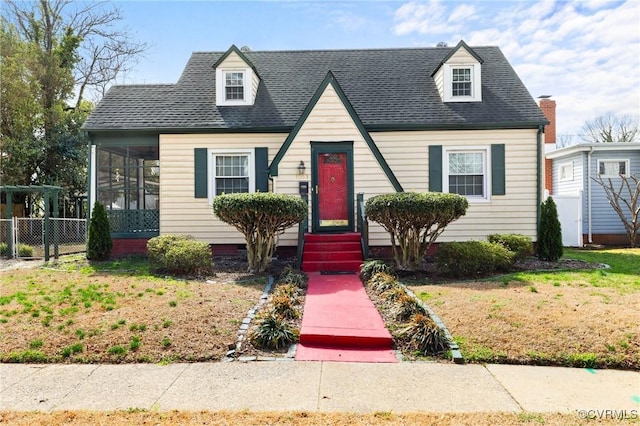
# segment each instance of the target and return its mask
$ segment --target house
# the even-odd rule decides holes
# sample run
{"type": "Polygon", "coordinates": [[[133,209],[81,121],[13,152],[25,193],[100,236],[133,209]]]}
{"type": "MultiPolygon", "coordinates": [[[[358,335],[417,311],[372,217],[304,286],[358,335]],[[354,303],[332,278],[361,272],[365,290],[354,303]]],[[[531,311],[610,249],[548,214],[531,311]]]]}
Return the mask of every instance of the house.
{"type": "Polygon", "coordinates": [[[621,175],[629,176],[631,175],[640,176],[640,143],[626,142],[616,143],[583,143],[555,150],[546,154],[546,159],[552,163],[551,171],[552,181],[550,193],[557,205],[563,234],[563,243],[567,246],[579,246],[592,243],[610,245],[628,245],[629,241],[623,223],[607,199],[604,189],[595,179],[602,178],[606,184],[610,178],[614,188],[619,188],[621,181],[621,175]]]}
{"type": "MultiPolygon", "coordinates": [[[[471,47],[462,41],[454,47],[355,50],[245,51],[232,46],[225,52],[193,52],[177,84],[113,86],[83,126],[90,136],[89,203],[99,200],[109,209],[116,254],[143,250],[147,239],[160,233],[192,234],[218,251],[235,250],[245,244],[241,234],[212,215],[212,199],[220,193],[266,191],[290,194],[309,194],[309,234],[352,232],[356,230],[357,199],[397,191],[445,191],[466,195],[471,203],[466,216],[450,225],[438,241],[480,239],[497,232],[525,234],[535,239],[538,207],[542,196],[543,157],[541,136],[548,121],[498,47],[471,47]]],[[[371,248],[390,246],[389,235],[378,225],[370,222],[367,242],[371,248]]],[[[289,229],[279,239],[279,251],[298,246],[298,229],[289,229]]]]}

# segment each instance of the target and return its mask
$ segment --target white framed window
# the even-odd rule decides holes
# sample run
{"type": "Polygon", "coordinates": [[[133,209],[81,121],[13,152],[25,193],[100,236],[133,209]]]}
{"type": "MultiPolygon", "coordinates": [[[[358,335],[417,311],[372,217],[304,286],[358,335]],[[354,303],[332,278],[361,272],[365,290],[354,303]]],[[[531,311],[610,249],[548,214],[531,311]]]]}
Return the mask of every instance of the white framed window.
{"type": "Polygon", "coordinates": [[[247,105],[251,105],[253,101],[251,94],[252,71],[249,67],[245,69],[216,69],[216,105],[220,106],[247,105]]]}
{"type": "Polygon", "coordinates": [[[444,70],[444,90],[445,88],[444,99],[447,102],[478,102],[482,100],[481,91],[481,64],[446,64],[444,70]]]}
{"type": "Polygon", "coordinates": [[[489,201],[489,168],[488,148],[481,148],[447,149],[444,156],[445,163],[443,169],[444,174],[443,178],[444,188],[447,192],[466,196],[471,201],[489,201]]]}
{"type": "Polygon", "coordinates": [[[255,192],[255,180],[254,151],[251,149],[244,150],[223,149],[219,150],[209,150],[210,159],[208,169],[209,183],[209,200],[212,201],[215,196],[223,194],[255,192]]]}
{"type": "Polygon", "coordinates": [[[604,178],[617,178],[621,175],[626,177],[629,169],[629,159],[598,159],[598,168],[597,172],[599,177],[604,178]]]}
{"type": "Polygon", "coordinates": [[[573,162],[566,162],[568,163],[563,163],[559,165],[559,180],[562,181],[573,181],[574,179],[574,171],[573,162]]]}

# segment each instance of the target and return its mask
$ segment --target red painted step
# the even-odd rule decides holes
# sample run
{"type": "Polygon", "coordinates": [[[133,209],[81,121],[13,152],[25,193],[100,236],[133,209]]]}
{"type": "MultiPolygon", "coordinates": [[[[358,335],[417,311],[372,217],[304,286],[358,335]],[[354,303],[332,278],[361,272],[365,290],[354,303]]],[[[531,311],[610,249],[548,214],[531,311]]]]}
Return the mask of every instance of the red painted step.
{"type": "Polygon", "coordinates": [[[397,362],[392,346],[392,338],[377,310],[368,297],[357,274],[324,275],[310,272],[299,343],[296,354],[296,360],[372,362],[397,362]]]}
{"type": "Polygon", "coordinates": [[[345,271],[358,272],[363,260],[360,239],[360,233],[349,233],[325,234],[305,234],[305,242],[302,259],[302,271],[307,272],[330,271],[345,271]]]}

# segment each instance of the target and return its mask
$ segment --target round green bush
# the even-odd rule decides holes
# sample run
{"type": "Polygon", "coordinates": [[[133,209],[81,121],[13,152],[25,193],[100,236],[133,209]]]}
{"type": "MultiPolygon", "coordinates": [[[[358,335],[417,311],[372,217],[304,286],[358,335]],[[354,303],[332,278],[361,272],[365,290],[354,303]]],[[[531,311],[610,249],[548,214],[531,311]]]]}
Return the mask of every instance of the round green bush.
{"type": "Polygon", "coordinates": [[[527,236],[519,234],[493,234],[488,236],[488,241],[492,243],[497,243],[502,245],[511,251],[515,254],[514,260],[522,259],[532,254],[533,252],[533,246],[531,238],[527,236]]]}
{"type": "Polygon", "coordinates": [[[462,278],[471,278],[489,274],[499,271],[508,271],[513,263],[514,253],[500,244],[483,241],[468,241],[464,242],[449,242],[440,244],[436,256],[436,269],[438,273],[447,276],[462,278]]]}
{"type": "Polygon", "coordinates": [[[208,244],[204,242],[196,241],[193,236],[187,235],[165,235],[150,239],[147,244],[150,263],[153,269],[165,271],[177,274],[184,274],[205,273],[210,271],[213,265],[212,260],[211,251],[208,244]]]}

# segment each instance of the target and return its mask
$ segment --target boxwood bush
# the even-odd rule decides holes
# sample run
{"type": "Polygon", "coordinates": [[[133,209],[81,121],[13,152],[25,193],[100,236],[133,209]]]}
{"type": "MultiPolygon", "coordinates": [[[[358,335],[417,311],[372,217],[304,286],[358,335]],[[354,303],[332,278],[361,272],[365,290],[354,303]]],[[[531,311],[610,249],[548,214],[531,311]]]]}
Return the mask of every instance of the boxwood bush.
{"type": "Polygon", "coordinates": [[[447,225],[465,214],[469,204],[465,197],[455,194],[428,192],[424,193],[408,192],[400,192],[375,196],[368,199],[365,206],[366,214],[368,218],[378,223],[390,234],[392,250],[398,269],[403,270],[414,270],[419,268],[430,246],[443,231],[447,225]]]}
{"type": "Polygon", "coordinates": [[[497,243],[502,245],[514,253],[514,260],[520,260],[533,253],[533,245],[530,237],[520,234],[493,234],[488,236],[488,241],[492,243],[497,243]]]}
{"type": "Polygon", "coordinates": [[[197,274],[209,272],[213,265],[211,251],[207,243],[196,241],[192,235],[177,235],[169,234],[150,239],[147,244],[147,248],[149,260],[152,269],[165,271],[177,274],[197,274]]]}
{"type": "Polygon", "coordinates": [[[501,244],[484,241],[467,241],[465,242],[453,242],[443,243],[439,245],[436,255],[436,269],[439,274],[453,277],[464,278],[471,278],[489,274],[499,271],[508,271],[513,263],[514,253],[501,244]]]}
{"type": "Polygon", "coordinates": [[[278,235],[288,228],[298,223],[306,217],[308,208],[306,203],[301,197],[282,194],[259,193],[247,193],[225,194],[216,196],[213,201],[213,212],[221,220],[233,226],[244,235],[246,241],[248,266],[249,272],[256,273],[265,271],[272,259],[276,246],[276,240],[278,235]]]}

